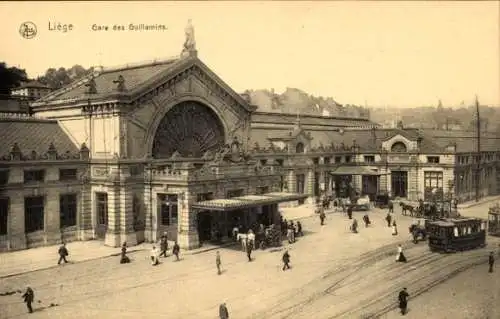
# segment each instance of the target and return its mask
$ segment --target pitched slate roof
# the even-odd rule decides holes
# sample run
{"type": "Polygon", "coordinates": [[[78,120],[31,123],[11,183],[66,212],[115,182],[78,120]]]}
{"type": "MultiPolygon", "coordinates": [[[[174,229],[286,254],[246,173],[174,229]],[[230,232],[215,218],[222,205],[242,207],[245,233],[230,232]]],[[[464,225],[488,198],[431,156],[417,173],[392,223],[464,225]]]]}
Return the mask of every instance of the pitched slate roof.
{"type": "Polygon", "coordinates": [[[13,116],[0,116],[0,131],[2,135],[0,139],[0,156],[8,155],[13,145],[17,143],[21,152],[25,155],[29,155],[33,150],[38,154],[45,154],[48,150],[52,142],[59,155],[68,152],[72,154],[78,153],[79,149],[70,139],[59,125],[57,121],[52,120],[27,118],[27,116],[11,117],[13,116]]]}
{"type": "MultiPolygon", "coordinates": [[[[378,124],[366,119],[360,118],[327,117],[310,115],[301,115],[299,117],[301,125],[305,127],[310,126],[342,127],[368,127],[379,126],[378,124]]],[[[260,112],[253,112],[251,122],[257,124],[286,124],[295,123],[297,120],[297,115],[293,114],[260,112]]]]}
{"type": "MultiPolygon", "coordinates": [[[[463,153],[473,152],[477,151],[477,133],[470,131],[456,131],[452,130],[448,131],[444,130],[424,130],[423,134],[440,146],[445,147],[456,143],[456,152],[463,153]]],[[[486,152],[491,152],[500,151],[500,136],[490,132],[481,133],[480,142],[481,151],[486,152]]]]}
{"type": "MultiPolygon", "coordinates": [[[[420,152],[429,154],[443,152],[445,148],[456,143],[457,147],[456,152],[460,153],[469,152],[474,152],[476,149],[477,138],[474,132],[458,131],[444,131],[409,129],[367,129],[345,128],[340,130],[337,128],[327,129],[315,128],[311,129],[305,128],[305,134],[310,133],[312,138],[311,145],[314,149],[321,145],[328,146],[332,143],[339,145],[342,143],[347,146],[351,146],[355,141],[362,152],[375,152],[380,150],[383,142],[397,135],[401,135],[410,140],[415,141],[420,137],[420,152]]],[[[251,132],[250,147],[258,143],[260,147],[269,145],[269,138],[276,138],[289,137],[293,129],[292,124],[288,127],[253,127],[251,132]]],[[[481,138],[481,150],[487,152],[500,151],[500,137],[492,133],[484,133],[481,138]]]]}
{"type": "Polygon", "coordinates": [[[157,79],[158,76],[171,69],[175,66],[179,65],[182,60],[178,58],[173,58],[162,61],[156,61],[134,65],[130,65],[114,68],[106,68],[89,73],[84,77],[74,82],[63,88],[53,92],[41,98],[38,102],[45,102],[57,100],[67,100],[88,98],[90,94],[86,94],[88,87],[86,86],[93,76],[96,86],[97,94],[91,94],[92,99],[101,98],[120,93],[117,89],[117,83],[112,82],[117,80],[120,75],[123,76],[125,86],[128,92],[133,91],[143,85],[157,79]]]}

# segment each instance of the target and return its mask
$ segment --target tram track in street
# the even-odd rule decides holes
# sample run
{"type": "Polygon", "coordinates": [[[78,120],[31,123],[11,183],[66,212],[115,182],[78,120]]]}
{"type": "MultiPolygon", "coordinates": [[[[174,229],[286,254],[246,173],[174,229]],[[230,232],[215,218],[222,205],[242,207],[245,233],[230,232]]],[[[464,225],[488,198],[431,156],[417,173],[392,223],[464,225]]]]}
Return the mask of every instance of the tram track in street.
{"type": "MultiPolygon", "coordinates": [[[[335,309],[335,315],[326,317],[330,319],[341,318],[378,318],[386,312],[385,309],[393,310],[396,306],[397,294],[403,287],[407,287],[412,297],[415,297],[418,292],[422,293],[443,282],[462,271],[481,263],[485,262],[484,252],[469,252],[465,258],[461,255],[444,255],[436,254],[439,258],[431,258],[420,264],[420,268],[413,272],[406,272],[397,278],[397,271],[393,271],[389,274],[375,281],[370,281],[366,286],[359,289],[347,291],[338,296],[350,301],[339,304],[332,305],[330,309],[335,309]],[[358,306],[353,307],[348,304],[354,300],[358,306]],[[342,304],[346,309],[342,310],[338,309],[342,304]],[[367,293],[361,294],[364,287],[367,293]]],[[[412,263],[408,266],[416,265],[416,263],[412,263]]]]}
{"type": "Polygon", "coordinates": [[[386,309],[392,310],[396,305],[395,300],[398,292],[404,285],[410,290],[411,296],[415,296],[415,292],[422,293],[453,276],[479,263],[484,263],[485,250],[467,252],[455,254],[440,254],[427,251],[427,247],[419,245],[407,249],[411,258],[408,263],[397,263],[391,258],[378,264],[382,268],[376,268],[380,258],[389,253],[390,257],[395,257],[394,246],[384,251],[384,247],[378,250],[376,254],[372,254],[356,262],[337,268],[336,276],[322,277],[323,281],[314,280],[307,285],[315,285],[315,292],[299,300],[292,298],[281,304],[275,303],[276,310],[271,308],[266,314],[266,318],[300,318],[305,315],[317,318],[378,318],[381,310],[386,309]],[[330,317],[325,316],[325,308],[329,308],[334,315],[330,317]],[[325,280],[329,282],[324,288],[325,280]]]}
{"type": "MultiPolygon", "coordinates": [[[[356,257],[351,257],[348,261],[344,261],[336,265],[325,272],[299,288],[288,293],[276,301],[270,306],[263,310],[254,313],[250,318],[260,318],[264,316],[267,318],[282,318],[281,314],[298,311],[309,304],[310,304],[327,293],[327,291],[341,284],[351,276],[355,274],[361,269],[392,256],[396,256],[395,248],[399,244],[408,243],[404,240],[389,244],[364,253],[356,257]],[[334,284],[330,284],[322,290],[317,287],[324,285],[326,280],[335,278],[334,284]],[[304,296],[300,302],[291,302],[289,301],[298,295],[304,296]]],[[[411,250],[419,246],[411,246],[408,250],[411,250]]]]}

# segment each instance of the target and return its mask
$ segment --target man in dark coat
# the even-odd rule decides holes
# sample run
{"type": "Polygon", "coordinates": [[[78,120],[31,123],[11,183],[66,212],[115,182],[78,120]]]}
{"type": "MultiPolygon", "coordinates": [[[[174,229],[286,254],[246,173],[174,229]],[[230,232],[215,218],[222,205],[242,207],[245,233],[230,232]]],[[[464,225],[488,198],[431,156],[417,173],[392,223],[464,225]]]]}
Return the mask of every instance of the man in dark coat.
{"type": "Polygon", "coordinates": [[[407,307],[409,294],[407,293],[407,289],[405,288],[402,289],[404,290],[401,290],[398,297],[399,301],[399,306],[402,315],[405,315],[407,311],[407,307]]]}
{"type": "Polygon", "coordinates": [[[286,250],[283,255],[282,257],[283,265],[284,263],[282,270],[284,271],[291,268],[289,264],[290,262],[290,256],[288,252],[288,250],[286,250]]]}
{"type": "MultiPolygon", "coordinates": [[[[390,213],[388,214],[393,213],[394,209],[394,205],[392,201],[390,200],[389,199],[388,206],[388,211],[389,209],[388,213],[390,213]]],[[[390,225],[389,226],[390,228],[390,225]]]]}
{"type": "Polygon", "coordinates": [[[251,254],[253,250],[253,243],[247,239],[246,250],[247,258],[248,256],[248,261],[251,262],[252,260],[251,254]]]}
{"type": "Polygon", "coordinates": [[[67,249],[64,242],[60,247],[58,251],[59,257],[60,255],[58,262],[58,266],[63,260],[65,264],[67,262],[66,258],[69,254],[67,249]]]}
{"type": "Polygon", "coordinates": [[[160,247],[161,252],[160,257],[167,257],[168,243],[167,237],[165,232],[165,235],[161,236],[160,247]]]}
{"type": "Polygon", "coordinates": [[[324,211],[325,210],[321,208],[318,210],[320,210],[319,214],[320,220],[321,225],[324,225],[324,223],[326,216],[324,211]]]}
{"type": "Polygon", "coordinates": [[[173,248],[172,254],[176,256],[176,261],[179,261],[179,258],[180,246],[179,246],[177,241],[175,241],[173,248]]]}
{"type": "Polygon", "coordinates": [[[347,214],[349,219],[352,219],[353,210],[351,205],[349,205],[347,209],[347,214]]]}
{"type": "Polygon", "coordinates": [[[388,227],[391,227],[391,223],[392,219],[390,212],[386,215],[385,221],[386,219],[388,227]]]}
{"type": "Polygon", "coordinates": [[[218,250],[216,253],[216,263],[217,271],[218,275],[221,275],[222,271],[221,270],[221,260],[220,253],[218,250]]]}
{"type": "Polygon", "coordinates": [[[489,259],[489,273],[492,273],[493,272],[494,260],[495,262],[494,256],[494,252],[490,252],[489,259]]]}
{"type": "Polygon", "coordinates": [[[121,253],[120,264],[130,263],[130,259],[129,258],[126,254],[127,250],[127,246],[126,242],[123,242],[121,250],[121,253]]]}
{"type": "Polygon", "coordinates": [[[222,319],[229,319],[229,315],[228,310],[226,304],[227,303],[222,303],[219,307],[219,318],[222,319]]]}
{"type": "Polygon", "coordinates": [[[34,301],[34,291],[28,286],[25,293],[22,296],[29,312],[29,313],[33,313],[32,304],[34,301]]]}

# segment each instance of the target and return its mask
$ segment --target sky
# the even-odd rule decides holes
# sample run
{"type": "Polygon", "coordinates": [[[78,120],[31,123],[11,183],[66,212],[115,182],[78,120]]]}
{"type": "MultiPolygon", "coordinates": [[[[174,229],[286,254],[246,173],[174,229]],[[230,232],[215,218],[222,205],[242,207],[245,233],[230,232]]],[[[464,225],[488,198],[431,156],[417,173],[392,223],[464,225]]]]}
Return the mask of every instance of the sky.
{"type": "Polygon", "coordinates": [[[0,24],[3,44],[0,48],[0,61],[26,69],[30,77],[41,75],[50,67],[70,67],[76,64],[86,67],[98,65],[112,66],[174,56],[180,53],[184,39],[184,30],[188,19],[192,19],[199,58],[237,92],[242,92],[246,89],[274,89],[278,94],[288,87],[297,88],[318,96],[328,96],[343,104],[355,104],[376,107],[407,107],[437,104],[440,99],[444,106],[458,106],[463,102],[467,105],[473,104],[476,93],[482,105],[500,105],[500,22],[499,17],[500,5],[498,1],[461,2],[318,2],[144,2],[0,2],[0,24]],[[165,24],[166,31],[131,31],[126,28],[131,24],[165,24]],[[19,31],[21,24],[28,20],[37,26],[37,35],[30,39],[23,38],[19,31]],[[58,24],[73,24],[73,30],[67,32],[49,31],[49,22],[52,27],[58,24]],[[93,24],[108,26],[108,31],[92,31],[93,24]],[[124,25],[125,31],[113,31],[113,25],[124,25]]]}

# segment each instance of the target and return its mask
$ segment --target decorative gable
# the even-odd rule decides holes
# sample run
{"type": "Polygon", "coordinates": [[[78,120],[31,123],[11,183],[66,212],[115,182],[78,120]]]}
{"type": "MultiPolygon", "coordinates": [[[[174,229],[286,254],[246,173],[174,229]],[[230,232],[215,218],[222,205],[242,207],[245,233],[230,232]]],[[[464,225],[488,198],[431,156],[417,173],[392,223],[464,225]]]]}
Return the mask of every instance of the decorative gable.
{"type": "Polygon", "coordinates": [[[415,150],[419,147],[417,141],[415,141],[411,140],[404,136],[400,134],[396,135],[391,137],[382,143],[382,148],[390,152],[401,153],[410,152],[415,150]]]}

